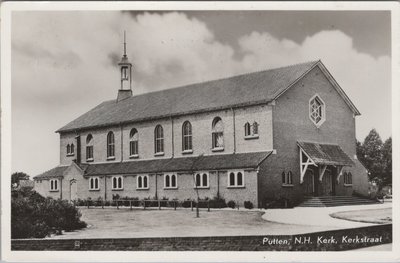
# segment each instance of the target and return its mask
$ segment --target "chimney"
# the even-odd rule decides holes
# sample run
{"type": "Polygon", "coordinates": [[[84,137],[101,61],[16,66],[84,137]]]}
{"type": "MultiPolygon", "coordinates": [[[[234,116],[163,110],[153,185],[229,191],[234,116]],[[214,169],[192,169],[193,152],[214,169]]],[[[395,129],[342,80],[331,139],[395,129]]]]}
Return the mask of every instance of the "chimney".
{"type": "Polygon", "coordinates": [[[78,135],[75,137],[76,141],[76,163],[79,164],[81,163],[81,144],[80,135],[78,135]]]}
{"type": "Polygon", "coordinates": [[[125,99],[132,97],[132,90],[127,90],[119,89],[118,91],[117,102],[118,102],[125,99]]]}

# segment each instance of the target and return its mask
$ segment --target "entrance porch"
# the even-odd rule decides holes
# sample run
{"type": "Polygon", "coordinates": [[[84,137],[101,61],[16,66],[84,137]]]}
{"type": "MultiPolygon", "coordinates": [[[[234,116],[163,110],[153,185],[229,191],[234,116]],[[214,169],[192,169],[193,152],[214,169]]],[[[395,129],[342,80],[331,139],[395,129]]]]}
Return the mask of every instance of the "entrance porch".
{"type": "Polygon", "coordinates": [[[300,184],[302,185],[304,196],[336,196],[336,187],[339,182],[341,175],[342,175],[344,166],[350,166],[354,165],[353,161],[350,158],[338,145],[330,144],[323,144],[307,142],[298,142],[300,163],[300,184]]]}

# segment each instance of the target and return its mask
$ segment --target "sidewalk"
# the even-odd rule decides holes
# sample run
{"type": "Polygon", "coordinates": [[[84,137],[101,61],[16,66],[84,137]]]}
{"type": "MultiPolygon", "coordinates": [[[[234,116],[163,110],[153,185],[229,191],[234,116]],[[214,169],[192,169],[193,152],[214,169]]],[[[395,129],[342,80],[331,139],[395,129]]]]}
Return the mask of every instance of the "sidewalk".
{"type": "Polygon", "coordinates": [[[362,227],[377,224],[369,223],[355,222],[331,217],[330,214],[338,212],[360,210],[366,210],[388,208],[392,207],[392,203],[383,203],[385,204],[380,204],[348,206],[328,207],[296,207],[292,209],[272,209],[266,210],[264,215],[261,217],[265,220],[272,222],[295,225],[323,227],[327,230],[362,227]]]}

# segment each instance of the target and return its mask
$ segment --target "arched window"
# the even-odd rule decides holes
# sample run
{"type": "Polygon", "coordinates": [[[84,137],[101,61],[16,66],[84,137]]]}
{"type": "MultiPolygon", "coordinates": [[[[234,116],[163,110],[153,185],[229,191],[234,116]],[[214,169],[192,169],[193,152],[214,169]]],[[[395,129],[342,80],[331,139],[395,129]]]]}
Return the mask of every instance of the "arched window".
{"type": "Polygon", "coordinates": [[[286,172],[288,173],[282,172],[282,184],[285,185],[293,185],[293,179],[292,172],[290,171],[286,172]]]}
{"type": "Polygon", "coordinates": [[[89,190],[99,190],[99,178],[97,177],[91,177],[89,180],[89,190]]]}
{"type": "Polygon", "coordinates": [[[149,189],[148,182],[148,175],[141,175],[137,176],[137,189],[149,189]]]}
{"type": "Polygon", "coordinates": [[[195,179],[196,187],[200,187],[201,185],[201,175],[200,174],[196,174],[195,179]]]}
{"type": "Polygon", "coordinates": [[[224,146],[224,142],[223,133],[224,130],[223,123],[220,117],[215,117],[212,124],[212,148],[214,149],[218,149],[223,150],[224,146]]]}
{"type": "Polygon", "coordinates": [[[235,175],[232,171],[229,175],[229,184],[230,186],[234,186],[235,184],[235,175]]]}
{"type": "Polygon", "coordinates": [[[183,124],[182,129],[182,150],[184,151],[188,151],[192,150],[192,127],[190,122],[189,121],[185,121],[183,124]]]}
{"type": "Polygon", "coordinates": [[[165,186],[166,188],[170,187],[170,176],[169,175],[165,175],[165,186]]]}
{"type": "Polygon", "coordinates": [[[114,133],[110,131],[107,135],[107,158],[111,158],[115,157],[115,144],[114,133]]]}
{"type": "Polygon", "coordinates": [[[243,177],[244,172],[242,171],[233,171],[229,173],[228,182],[228,187],[243,187],[244,185],[244,175],[243,177]]]}
{"type": "Polygon", "coordinates": [[[325,105],[321,98],[318,96],[316,95],[310,100],[309,105],[309,116],[313,123],[318,126],[322,124],[325,120],[325,105]]]}
{"type": "Polygon", "coordinates": [[[258,123],[254,121],[253,125],[252,126],[253,130],[252,128],[252,134],[254,135],[258,135],[258,123]]]}
{"type": "Polygon", "coordinates": [[[171,187],[177,187],[177,184],[176,175],[171,175],[171,187]]]}
{"type": "Polygon", "coordinates": [[[90,133],[88,136],[87,134],[86,143],[86,157],[87,161],[92,161],[93,159],[93,137],[90,133]]]}
{"type": "Polygon", "coordinates": [[[56,191],[60,190],[58,188],[58,179],[51,179],[50,182],[50,191],[56,191]]]}
{"type": "Polygon", "coordinates": [[[134,128],[133,128],[130,133],[130,157],[137,157],[138,155],[138,131],[134,128]]]}
{"type": "Polygon", "coordinates": [[[202,178],[202,186],[204,187],[208,187],[208,174],[207,173],[203,173],[202,178]]]}
{"type": "Polygon", "coordinates": [[[163,129],[161,125],[157,125],[155,129],[155,142],[154,140],[155,148],[155,152],[157,155],[157,153],[161,154],[164,153],[164,138],[163,129]]]}
{"type": "Polygon", "coordinates": [[[70,144],[67,144],[67,148],[66,146],[67,150],[67,156],[71,154],[71,148],[70,144]]]}
{"type": "Polygon", "coordinates": [[[244,127],[245,129],[245,136],[250,136],[251,134],[251,128],[249,123],[247,121],[244,127]]]}
{"type": "Polygon", "coordinates": [[[74,153],[74,144],[71,144],[71,149],[70,154],[73,155],[74,153]]]}
{"type": "Polygon", "coordinates": [[[352,185],[352,176],[351,172],[346,172],[344,175],[344,184],[347,185],[352,185]]]}
{"type": "Polygon", "coordinates": [[[123,188],[123,177],[121,176],[114,176],[112,179],[112,189],[115,190],[122,190],[123,188]]]}

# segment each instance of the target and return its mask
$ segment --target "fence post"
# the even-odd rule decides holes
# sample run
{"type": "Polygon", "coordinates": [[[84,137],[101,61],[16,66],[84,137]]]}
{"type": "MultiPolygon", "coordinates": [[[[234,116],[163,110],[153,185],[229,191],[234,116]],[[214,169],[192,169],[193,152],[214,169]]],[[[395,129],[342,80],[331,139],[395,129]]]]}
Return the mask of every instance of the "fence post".
{"type": "Polygon", "coordinates": [[[118,200],[116,200],[117,208],[118,209],[119,209],[119,205],[118,200]]]}
{"type": "Polygon", "coordinates": [[[130,205],[130,210],[132,210],[132,201],[131,200],[129,201],[130,205]]]}
{"type": "Polygon", "coordinates": [[[161,203],[159,199],[158,201],[158,207],[160,211],[161,209],[161,203]]]}
{"type": "Polygon", "coordinates": [[[193,211],[193,203],[192,199],[190,203],[191,205],[191,211],[193,211]]]}
{"type": "Polygon", "coordinates": [[[87,198],[87,207],[89,210],[89,200],[87,198]]]}
{"type": "Polygon", "coordinates": [[[143,205],[144,211],[146,208],[146,200],[144,200],[143,203],[144,203],[143,205]]]}
{"type": "Polygon", "coordinates": [[[175,200],[173,201],[174,205],[174,210],[176,210],[176,201],[175,200]]]}
{"type": "Polygon", "coordinates": [[[102,199],[101,203],[102,201],[102,209],[104,209],[104,201],[102,199]]]}
{"type": "Polygon", "coordinates": [[[210,212],[210,200],[208,200],[208,212],[210,212]]]}

